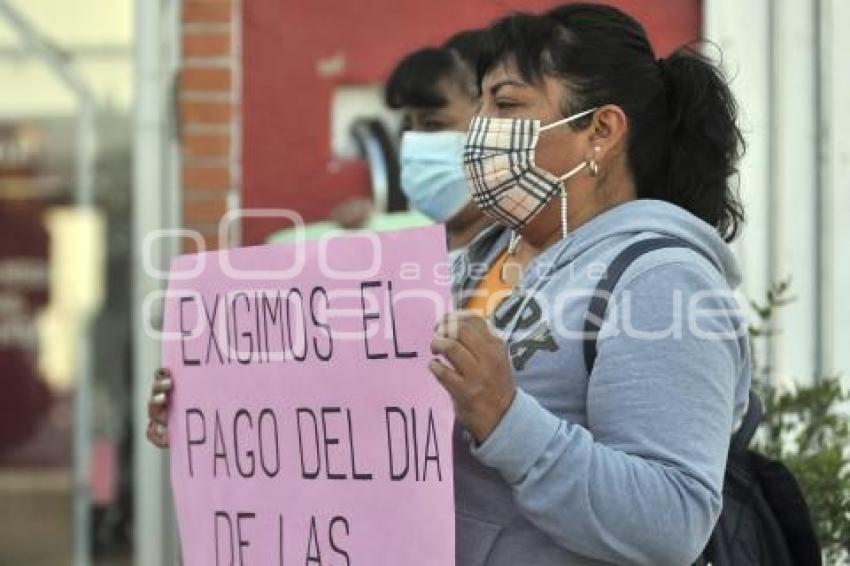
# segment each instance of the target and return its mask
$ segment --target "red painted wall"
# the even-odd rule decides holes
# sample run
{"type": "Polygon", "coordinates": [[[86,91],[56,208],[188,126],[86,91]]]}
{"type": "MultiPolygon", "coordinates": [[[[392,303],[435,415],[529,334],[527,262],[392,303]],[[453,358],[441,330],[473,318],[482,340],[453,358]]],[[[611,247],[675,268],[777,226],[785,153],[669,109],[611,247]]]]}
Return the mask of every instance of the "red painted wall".
{"type": "MultiPolygon", "coordinates": [[[[332,92],[337,85],[370,83],[383,80],[402,56],[420,46],[438,44],[457,31],[481,26],[514,9],[536,11],[563,3],[550,0],[246,0],[243,4],[243,154],[242,203],[244,208],[292,208],[309,221],[325,218],[334,204],[346,197],[369,194],[366,167],[360,162],[333,162],[330,148],[330,108],[332,92]],[[318,62],[341,55],[346,63],[337,75],[321,76],[318,62]]],[[[626,10],[645,25],[658,53],[662,55],[681,44],[698,38],[701,27],[701,0],[622,0],[609,2],[626,10]]],[[[284,226],[273,220],[246,220],[243,224],[245,245],[260,243],[271,232],[284,226]]]]}

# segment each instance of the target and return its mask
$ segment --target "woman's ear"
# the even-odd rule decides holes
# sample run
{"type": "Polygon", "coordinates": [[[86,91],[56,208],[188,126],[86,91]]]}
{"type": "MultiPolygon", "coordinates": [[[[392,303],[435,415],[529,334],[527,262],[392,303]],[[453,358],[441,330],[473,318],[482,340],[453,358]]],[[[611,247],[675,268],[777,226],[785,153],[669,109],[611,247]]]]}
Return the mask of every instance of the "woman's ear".
{"type": "Polygon", "coordinates": [[[589,142],[590,154],[586,157],[599,161],[604,160],[606,156],[615,155],[624,144],[628,127],[628,121],[623,109],[616,105],[609,104],[601,107],[594,113],[589,129],[590,135],[589,142]]]}

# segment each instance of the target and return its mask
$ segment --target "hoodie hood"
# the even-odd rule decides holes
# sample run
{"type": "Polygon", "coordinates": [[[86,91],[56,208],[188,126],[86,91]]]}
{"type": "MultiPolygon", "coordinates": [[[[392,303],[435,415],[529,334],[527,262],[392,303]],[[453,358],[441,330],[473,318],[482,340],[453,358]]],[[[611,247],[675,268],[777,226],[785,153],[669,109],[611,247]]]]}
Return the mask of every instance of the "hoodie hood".
{"type": "MultiPolygon", "coordinates": [[[[584,255],[613,258],[617,249],[621,249],[625,243],[641,237],[673,237],[684,241],[699,250],[712,264],[730,289],[736,289],[741,281],[740,268],[732,250],[715,228],[679,206],[665,201],[650,199],[637,199],[616,206],[596,216],[541,253],[526,267],[524,276],[517,286],[519,291],[538,287],[541,278],[548,279],[573,262],[587,261],[584,255]]],[[[454,283],[453,292],[458,306],[465,304],[467,292],[473,289],[498,257],[509,245],[511,230],[501,225],[493,225],[482,231],[470,244],[464,253],[455,258],[452,267],[454,283]]]]}
{"type": "Polygon", "coordinates": [[[621,204],[600,214],[569,234],[566,238],[537,257],[543,261],[552,261],[559,268],[613,237],[617,240],[644,233],[679,238],[699,248],[720,270],[729,287],[733,289],[740,285],[741,275],[738,263],[730,247],[721,237],[715,228],[677,205],[664,201],[648,199],[640,199],[621,204]]]}

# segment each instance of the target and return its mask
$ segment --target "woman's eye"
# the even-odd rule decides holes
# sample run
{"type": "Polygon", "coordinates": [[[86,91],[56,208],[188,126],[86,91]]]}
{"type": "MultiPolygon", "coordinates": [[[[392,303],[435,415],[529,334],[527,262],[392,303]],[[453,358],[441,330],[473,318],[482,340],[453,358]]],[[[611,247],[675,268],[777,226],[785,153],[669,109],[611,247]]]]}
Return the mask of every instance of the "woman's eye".
{"type": "Polygon", "coordinates": [[[495,104],[498,109],[502,110],[506,110],[516,108],[521,105],[515,101],[509,100],[496,100],[495,104]]]}

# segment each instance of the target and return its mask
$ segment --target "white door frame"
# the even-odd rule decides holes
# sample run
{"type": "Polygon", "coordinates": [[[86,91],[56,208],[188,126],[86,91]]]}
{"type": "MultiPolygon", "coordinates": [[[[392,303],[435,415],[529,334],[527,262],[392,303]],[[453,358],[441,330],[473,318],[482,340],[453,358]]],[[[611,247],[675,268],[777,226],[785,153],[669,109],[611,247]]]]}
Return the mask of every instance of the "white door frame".
{"type": "Polygon", "coordinates": [[[704,37],[722,49],[724,67],[741,108],[742,124],[749,148],[741,165],[741,190],[749,221],[736,247],[744,272],[743,292],[748,298],[762,299],[769,283],[790,277],[793,303],[780,309],[776,331],[766,352],[757,352],[761,362],[769,364],[781,381],[803,383],[844,370],[845,380],[850,372],[850,218],[850,132],[838,125],[846,121],[846,110],[850,105],[850,37],[842,27],[850,16],[850,3],[843,0],[704,0],[704,37]]]}
{"type": "Polygon", "coordinates": [[[135,44],[135,81],[132,213],[133,225],[132,322],[133,348],[133,451],[134,563],[140,566],[165,566],[179,563],[177,536],[168,478],[167,455],[153,447],[145,438],[147,419],[147,402],[154,370],[160,365],[160,343],[146,328],[161,328],[161,313],[143,311],[150,303],[146,300],[163,289],[167,281],[152,271],[166,272],[171,257],[179,251],[180,241],[172,235],[182,223],[181,190],[178,173],[179,159],[174,92],[180,53],[180,0],[135,0],[134,18],[135,44]]]}

